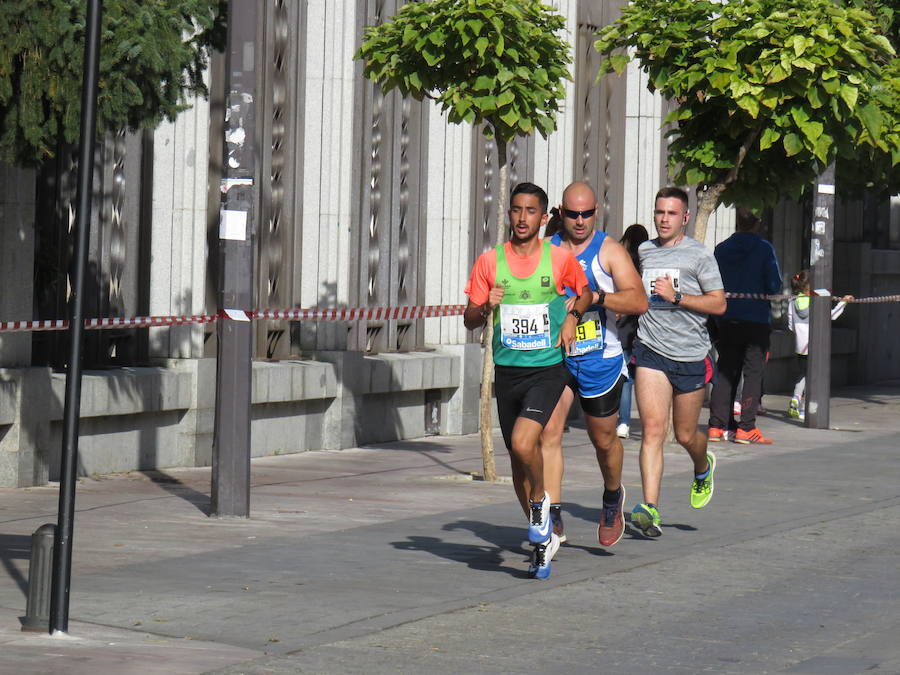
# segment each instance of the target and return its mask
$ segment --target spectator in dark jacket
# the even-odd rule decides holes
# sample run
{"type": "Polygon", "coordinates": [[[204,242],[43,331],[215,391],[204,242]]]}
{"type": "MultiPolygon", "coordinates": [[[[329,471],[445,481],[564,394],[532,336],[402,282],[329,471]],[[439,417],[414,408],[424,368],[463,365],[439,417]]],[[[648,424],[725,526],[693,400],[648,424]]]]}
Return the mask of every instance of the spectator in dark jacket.
{"type": "MultiPolygon", "coordinates": [[[[770,444],[771,440],[763,436],[756,425],[756,414],[762,392],[762,381],[770,339],[770,301],[763,298],[729,298],[725,315],[714,317],[716,341],[718,376],[712,392],[710,403],[709,441],[723,441],[728,437],[732,406],[742,373],[744,380],[740,398],[741,416],[733,440],[745,444],[753,443],[770,444]]],[[[781,274],[773,246],[761,236],[762,224],[758,217],[746,208],[737,208],[736,233],[715,247],[715,252],[726,293],[740,293],[764,296],[778,293],[781,289],[781,274]]]]}

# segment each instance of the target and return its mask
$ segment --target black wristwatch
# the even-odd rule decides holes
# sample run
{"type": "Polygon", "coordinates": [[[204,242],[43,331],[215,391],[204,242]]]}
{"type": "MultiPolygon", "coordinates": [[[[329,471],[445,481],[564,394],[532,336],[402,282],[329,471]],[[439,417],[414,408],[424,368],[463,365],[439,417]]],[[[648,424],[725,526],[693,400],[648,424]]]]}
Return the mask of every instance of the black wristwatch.
{"type": "Polygon", "coordinates": [[[576,319],[576,321],[580,323],[583,317],[583,314],[573,307],[568,313],[569,314],[573,315],[576,319]]]}
{"type": "Polygon", "coordinates": [[[598,290],[598,300],[596,304],[601,305],[599,306],[604,306],[606,295],[606,291],[604,290],[598,290]]]}
{"type": "Polygon", "coordinates": [[[681,292],[675,292],[672,303],[677,306],[681,303],[683,296],[681,292]]]}

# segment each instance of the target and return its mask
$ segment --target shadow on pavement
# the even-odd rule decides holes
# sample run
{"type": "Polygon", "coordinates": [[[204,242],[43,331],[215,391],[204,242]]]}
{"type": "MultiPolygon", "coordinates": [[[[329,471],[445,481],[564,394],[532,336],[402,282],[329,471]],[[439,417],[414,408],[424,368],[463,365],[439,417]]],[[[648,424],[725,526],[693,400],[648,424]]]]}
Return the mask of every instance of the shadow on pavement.
{"type": "MultiPolygon", "coordinates": [[[[391,543],[397,550],[414,551],[424,551],[452,561],[464,563],[472,569],[503,572],[519,578],[527,578],[526,570],[510,568],[503,566],[502,548],[495,546],[472,545],[455,542],[447,542],[435,537],[412,536],[406,541],[400,541],[391,543]]],[[[523,549],[521,554],[526,555],[523,549]]]]}
{"type": "Polygon", "coordinates": [[[211,515],[211,501],[209,496],[185,484],[177,478],[159,470],[149,470],[141,472],[152,482],[158,485],[164,490],[170,494],[180,498],[193,505],[206,516],[211,515]]]}
{"type": "Polygon", "coordinates": [[[595,524],[599,522],[600,514],[599,494],[603,491],[598,492],[598,507],[587,507],[577,503],[564,501],[560,509],[565,516],[569,516],[591,523],[595,524]]]}
{"type": "Polygon", "coordinates": [[[467,530],[489,544],[488,546],[449,542],[433,537],[412,536],[406,541],[392,542],[393,546],[399,550],[422,551],[457,562],[463,562],[473,569],[502,572],[517,578],[528,578],[527,569],[504,566],[505,553],[521,555],[525,561],[530,559],[532,551],[529,547],[524,546],[525,528],[494,525],[480,521],[462,520],[442,526],[442,530],[449,532],[460,530],[467,530]]]}
{"type": "Polygon", "coordinates": [[[28,585],[27,578],[17,567],[14,561],[19,560],[30,561],[31,553],[31,537],[26,535],[16,535],[0,534],[0,562],[10,577],[19,587],[23,594],[27,596],[28,585]]]}
{"type": "Polygon", "coordinates": [[[455,447],[430,440],[426,441],[406,440],[387,443],[364,445],[363,449],[401,451],[416,453],[448,471],[461,475],[466,475],[470,473],[444,461],[435,454],[444,454],[451,455],[458,450],[455,447]]]}

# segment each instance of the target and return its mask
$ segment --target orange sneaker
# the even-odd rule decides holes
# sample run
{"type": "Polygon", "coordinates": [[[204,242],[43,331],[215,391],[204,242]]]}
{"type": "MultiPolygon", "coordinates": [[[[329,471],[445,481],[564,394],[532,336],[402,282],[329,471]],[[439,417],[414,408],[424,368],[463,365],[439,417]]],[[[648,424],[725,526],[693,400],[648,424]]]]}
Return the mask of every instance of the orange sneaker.
{"type": "Polygon", "coordinates": [[[623,511],[623,507],[625,496],[625,486],[620,486],[620,496],[618,500],[615,504],[609,505],[604,503],[602,507],[600,520],[598,528],[598,539],[600,544],[605,547],[610,547],[616,544],[620,540],[624,533],[625,529],[625,523],[623,511]]]}
{"type": "Polygon", "coordinates": [[[764,437],[758,428],[753,428],[752,430],[746,431],[739,429],[736,432],[734,436],[734,442],[742,444],[772,444],[773,440],[764,437]]]}
{"type": "Polygon", "coordinates": [[[724,440],[728,440],[728,431],[721,428],[710,426],[708,429],[708,442],[720,442],[724,440]]]}

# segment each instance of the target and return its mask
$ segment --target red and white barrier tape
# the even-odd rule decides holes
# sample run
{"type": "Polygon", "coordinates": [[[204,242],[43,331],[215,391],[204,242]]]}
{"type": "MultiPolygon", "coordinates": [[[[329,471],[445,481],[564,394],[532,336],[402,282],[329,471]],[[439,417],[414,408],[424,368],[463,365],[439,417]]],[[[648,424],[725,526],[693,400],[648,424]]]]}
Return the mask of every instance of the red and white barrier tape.
{"type": "MultiPolygon", "coordinates": [[[[879,296],[864,298],[856,298],[846,301],[849,303],[855,303],[866,304],[886,302],[900,302],[900,295],[889,295],[887,296],[879,296]]],[[[842,299],[834,296],[831,299],[838,300],[842,299]]]]}
{"type": "MultiPolygon", "coordinates": [[[[226,310],[218,315],[166,316],[156,316],[125,318],[97,318],[84,320],[85,330],[104,330],[120,328],[162,327],[175,325],[211,323],[221,318],[237,319],[237,313],[244,320],[305,320],[310,321],[401,320],[462,315],[466,305],[433,305],[428,306],[376,307],[362,308],[324,309],[261,310],[253,312],[243,312],[239,310],[226,310]]],[[[28,332],[66,330],[70,324],[67,320],[45,320],[41,321],[24,321],[0,322],[0,332],[28,332]]]]}
{"type": "MultiPolygon", "coordinates": [[[[192,316],[156,316],[125,318],[118,317],[86,319],[84,323],[86,329],[93,330],[177,325],[184,324],[200,324],[213,322],[219,318],[215,315],[196,315],[192,316]]],[[[70,326],[68,320],[41,320],[36,321],[26,321],[0,322],[0,332],[31,332],[65,330],[70,326]]]]}
{"type": "MultiPolygon", "coordinates": [[[[223,318],[236,320],[258,320],[350,321],[365,320],[372,321],[395,320],[407,320],[427,318],[458,316],[464,313],[465,305],[452,305],[347,308],[341,309],[311,309],[261,310],[250,312],[238,310],[226,310],[217,315],[167,316],[155,316],[124,318],[102,318],[86,319],[84,325],[87,330],[104,330],[120,328],[137,328],[210,323],[223,318]]],[[[64,330],[68,328],[68,320],[25,321],[0,322],[0,332],[31,332],[64,330]]],[[[797,296],[787,295],[771,295],[740,293],[726,293],[727,298],[744,299],[789,300],[797,296]]],[[[900,302],[900,294],[865,298],[854,298],[848,302],[865,304],[887,302],[900,302]]],[[[840,296],[833,296],[832,300],[841,300],[840,296]]]]}
{"type": "Polygon", "coordinates": [[[398,320],[441,317],[461,315],[465,309],[465,305],[434,305],[428,306],[380,307],[335,309],[260,310],[253,314],[252,319],[289,320],[332,321],[375,320],[398,320]]]}
{"type": "MultiPolygon", "coordinates": [[[[778,300],[791,300],[797,297],[796,295],[784,294],[773,295],[744,293],[732,293],[730,292],[725,294],[727,299],[755,299],[775,301],[778,300]]],[[[863,298],[855,298],[849,299],[845,302],[857,304],[867,304],[887,302],[896,302],[900,301],[900,295],[888,295],[863,298]]],[[[843,301],[843,296],[830,296],[833,301],[843,301]]]]}

